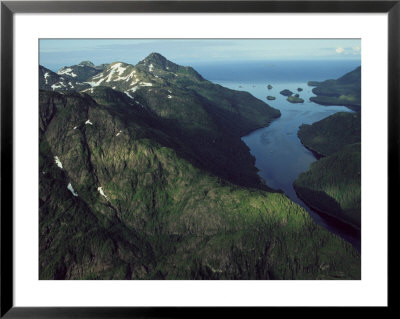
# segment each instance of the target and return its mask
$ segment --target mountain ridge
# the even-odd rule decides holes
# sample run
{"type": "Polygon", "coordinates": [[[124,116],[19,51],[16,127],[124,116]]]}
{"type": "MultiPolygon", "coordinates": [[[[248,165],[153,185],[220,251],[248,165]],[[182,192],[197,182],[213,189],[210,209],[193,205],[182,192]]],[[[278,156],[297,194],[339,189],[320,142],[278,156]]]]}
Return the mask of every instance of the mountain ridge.
{"type": "Polygon", "coordinates": [[[214,173],[221,177],[242,185],[268,189],[260,179],[254,166],[254,159],[249,153],[248,148],[239,138],[250,131],[267,125],[275,118],[280,117],[280,112],[246,92],[234,91],[215,84],[202,78],[194,69],[177,65],[159,54],[153,53],[134,66],[123,62],[117,61],[109,64],[100,72],[83,82],[87,86],[79,92],[99,97],[95,94],[100,92],[97,88],[104,87],[124,93],[131,101],[125,99],[125,103],[140,105],[171,124],[175,129],[176,138],[181,139],[190,153],[214,173]]]}

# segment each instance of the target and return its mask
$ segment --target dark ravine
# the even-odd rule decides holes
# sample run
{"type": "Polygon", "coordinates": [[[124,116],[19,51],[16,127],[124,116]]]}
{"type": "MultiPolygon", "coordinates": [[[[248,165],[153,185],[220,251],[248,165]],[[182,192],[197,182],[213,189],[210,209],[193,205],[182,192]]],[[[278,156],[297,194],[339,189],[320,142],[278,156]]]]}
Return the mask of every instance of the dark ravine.
{"type": "Polygon", "coordinates": [[[315,279],[360,279],[360,255],[351,245],[314,224],[305,210],[280,193],[261,186],[253,158],[239,136],[265,125],[281,114],[253,96],[217,86],[199,76],[194,69],[176,65],[158,54],[152,54],[135,66],[118,62],[107,65],[98,73],[87,80],[89,85],[100,84],[79,92],[69,89],[61,92],[40,90],[39,205],[39,279],[315,279]],[[75,195],[66,185],[73,185],[75,195]]]}

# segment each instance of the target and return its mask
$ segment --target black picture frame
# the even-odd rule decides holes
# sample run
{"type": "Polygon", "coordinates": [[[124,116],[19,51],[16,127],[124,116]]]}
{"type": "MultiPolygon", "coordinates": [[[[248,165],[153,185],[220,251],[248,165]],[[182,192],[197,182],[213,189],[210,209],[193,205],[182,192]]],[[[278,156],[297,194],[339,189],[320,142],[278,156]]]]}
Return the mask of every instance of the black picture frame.
{"type": "MultiPolygon", "coordinates": [[[[342,1],[280,1],[273,1],[1,1],[1,186],[1,276],[0,280],[1,290],[1,318],[146,318],[188,318],[212,314],[224,316],[243,313],[247,317],[252,316],[254,311],[282,311],[277,308],[230,309],[226,308],[178,308],[174,307],[154,308],[107,307],[103,308],[94,307],[86,308],[67,307],[61,308],[31,308],[15,307],[13,301],[13,139],[13,21],[15,13],[109,13],[136,12],[181,13],[220,12],[255,13],[259,12],[280,13],[388,13],[388,19],[388,120],[388,172],[381,172],[388,175],[388,180],[389,226],[391,218],[389,212],[397,213],[397,206],[395,200],[399,183],[399,156],[400,132],[398,123],[399,119],[400,65],[399,61],[400,51],[400,1],[342,1]]],[[[307,308],[296,308],[297,315],[301,315],[307,308]]],[[[388,246],[390,251],[390,232],[388,228],[388,246]]],[[[391,301],[389,296],[388,307],[382,307],[390,310],[391,301]]],[[[335,314],[339,308],[334,308],[330,314],[335,314]]],[[[323,311],[327,309],[317,308],[323,311]]]]}

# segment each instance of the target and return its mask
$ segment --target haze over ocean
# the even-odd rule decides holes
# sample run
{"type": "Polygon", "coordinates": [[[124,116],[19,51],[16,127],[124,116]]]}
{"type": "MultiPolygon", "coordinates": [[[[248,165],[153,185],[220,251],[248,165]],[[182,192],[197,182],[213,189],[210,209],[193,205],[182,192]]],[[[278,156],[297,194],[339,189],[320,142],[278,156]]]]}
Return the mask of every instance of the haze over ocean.
{"type": "Polygon", "coordinates": [[[361,65],[360,59],[352,59],[350,60],[277,60],[253,61],[229,62],[215,62],[193,63],[192,66],[205,78],[211,81],[242,81],[258,83],[268,81],[281,82],[281,83],[297,81],[307,82],[312,80],[321,81],[337,78],[361,65]]]}
{"type": "Polygon", "coordinates": [[[135,64],[152,52],[158,52],[170,60],[183,65],[194,65],[213,62],[224,63],[234,62],[239,65],[243,61],[300,60],[327,61],[340,60],[338,61],[351,60],[360,61],[361,53],[361,39],[144,39],[140,40],[122,39],[41,39],[39,44],[40,64],[56,72],[61,67],[77,64],[85,60],[91,60],[95,65],[120,61],[135,64]]]}

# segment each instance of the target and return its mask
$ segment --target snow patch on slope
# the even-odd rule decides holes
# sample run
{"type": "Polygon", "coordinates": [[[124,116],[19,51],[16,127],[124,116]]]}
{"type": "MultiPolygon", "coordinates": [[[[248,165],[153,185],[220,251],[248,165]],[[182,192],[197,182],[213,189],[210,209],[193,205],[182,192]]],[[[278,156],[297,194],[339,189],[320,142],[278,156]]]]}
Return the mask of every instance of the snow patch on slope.
{"type": "Polygon", "coordinates": [[[126,71],[127,67],[123,67],[121,62],[115,64],[110,67],[110,73],[108,74],[106,82],[110,82],[111,81],[114,74],[117,73],[118,75],[118,77],[113,80],[116,81],[117,81],[121,79],[121,75],[126,71]]]}
{"type": "Polygon", "coordinates": [[[77,76],[74,72],[73,74],[73,70],[70,68],[64,68],[62,69],[57,72],[59,75],[63,74],[74,77],[78,77],[77,76]]]}
{"type": "Polygon", "coordinates": [[[46,85],[47,83],[48,85],[48,79],[47,79],[50,75],[47,71],[44,75],[46,85]]]}
{"type": "Polygon", "coordinates": [[[129,97],[129,98],[134,99],[134,97],[130,95],[128,91],[123,92],[129,97]]]}
{"type": "Polygon", "coordinates": [[[51,87],[53,90],[54,91],[55,89],[59,89],[60,87],[60,89],[64,87],[65,89],[66,85],[62,82],[58,82],[58,83],[52,85],[51,87]]]}
{"type": "Polygon", "coordinates": [[[59,158],[57,157],[59,156],[54,156],[55,162],[62,170],[63,168],[63,166],[59,158]]]}
{"type": "Polygon", "coordinates": [[[92,82],[83,82],[86,83],[93,87],[99,86],[105,79],[103,78],[101,79],[100,80],[96,82],[90,81],[92,82]]]}
{"type": "Polygon", "coordinates": [[[78,196],[78,195],[74,190],[71,183],[69,183],[67,187],[71,192],[74,196],[78,196]]]}
{"type": "Polygon", "coordinates": [[[98,187],[98,190],[101,195],[105,198],[106,198],[107,201],[109,201],[109,199],[105,194],[102,188],[103,187],[98,187]]]}
{"type": "Polygon", "coordinates": [[[86,92],[90,91],[92,94],[94,91],[94,89],[92,88],[87,88],[89,89],[82,90],[82,92],[86,92]]]}

